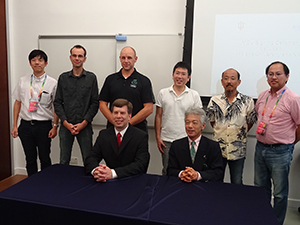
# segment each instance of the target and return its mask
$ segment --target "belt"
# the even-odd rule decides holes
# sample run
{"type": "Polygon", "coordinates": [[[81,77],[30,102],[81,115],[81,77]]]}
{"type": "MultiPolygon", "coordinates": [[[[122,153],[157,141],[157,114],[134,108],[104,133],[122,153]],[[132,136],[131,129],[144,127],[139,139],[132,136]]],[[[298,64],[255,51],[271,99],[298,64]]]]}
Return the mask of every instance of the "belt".
{"type": "Polygon", "coordinates": [[[259,141],[258,142],[265,147],[278,147],[282,145],[287,145],[285,144],[280,143],[272,144],[266,144],[259,141]]]}
{"type": "Polygon", "coordinates": [[[24,123],[30,123],[31,125],[44,124],[48,123],[52,123],[52,121],[50,120],[44,120],[38,121],[40,120],[35,120],[27,121],[22,119],[21,122],[24,123]]]}

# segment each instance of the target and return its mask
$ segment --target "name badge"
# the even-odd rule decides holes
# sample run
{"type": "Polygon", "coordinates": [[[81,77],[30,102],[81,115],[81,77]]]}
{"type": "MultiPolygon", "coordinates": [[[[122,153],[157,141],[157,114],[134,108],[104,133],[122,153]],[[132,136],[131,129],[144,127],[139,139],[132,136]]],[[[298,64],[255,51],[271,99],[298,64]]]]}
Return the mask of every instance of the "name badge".
{"type": "Polygon", "coordinates": [[[258,126],[256,132],[257,134],[264,135],[266,131],[268,124],[262,121],[261,121],[258,126]]]}
{"type": "Polygon", "coordinates": [[[33,112],[37,111],[39,103],[40,102],[36,101],[30,100],[29,103],[29,107],[28,112],[33,112]]]}

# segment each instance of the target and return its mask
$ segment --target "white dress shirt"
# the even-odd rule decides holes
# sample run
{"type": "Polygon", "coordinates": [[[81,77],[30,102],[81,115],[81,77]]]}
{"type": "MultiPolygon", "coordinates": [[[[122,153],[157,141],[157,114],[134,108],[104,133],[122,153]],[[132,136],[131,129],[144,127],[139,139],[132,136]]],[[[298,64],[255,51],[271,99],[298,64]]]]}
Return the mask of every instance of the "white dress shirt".
{"type": "MultiPolygon", "coordinates": [[[[197,149],[198,149],[201,138],[201,134],[194,142],[195,142],[194,147],[196,153],[197,153],[197,149]]],[[[188,136],[189,146],[189,150],[190,150],[192,146],[192,142],[193,142],[188,136]]],[[[196,171],[198,174],[197,181],[202,179],[201,174],[197,171],[196,171]]],[[[178,176],[180,179],[180,176],[183,171],[184,170],[180,171],[179,175],[178,176]]]]}

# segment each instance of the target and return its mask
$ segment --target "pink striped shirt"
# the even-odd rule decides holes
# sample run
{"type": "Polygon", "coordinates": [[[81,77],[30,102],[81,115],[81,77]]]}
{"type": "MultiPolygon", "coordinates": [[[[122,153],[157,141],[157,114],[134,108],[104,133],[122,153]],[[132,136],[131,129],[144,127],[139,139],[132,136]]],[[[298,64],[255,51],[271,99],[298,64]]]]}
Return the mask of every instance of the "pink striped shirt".
{"type": "Polygon", "coordinates": [[[271,95],[270,89],[262,92],[259,96],[255,106],[255,109],[258,114],[258,118],[257,125],[262,121],[268,123],[265,135],[256,134],[257,140],[263,143],[268,144],[275,144],[279,143],[284,144],[289,144],[294,143],[297,125],[300,125],[300,96],[295,93],[289,89],[285,85],[282,89],[278,90],[275,94],[271,95]],[[280,99],[276,108],[271,118],[270,119],[270,115],[275,105],[277,100],[282,92],[286,88],[287,88],[280,99]],[[265,109],[265,113],[263,117],[262,114],[266,101],[268,95],[269,93],[269,97],[265,109]]]}

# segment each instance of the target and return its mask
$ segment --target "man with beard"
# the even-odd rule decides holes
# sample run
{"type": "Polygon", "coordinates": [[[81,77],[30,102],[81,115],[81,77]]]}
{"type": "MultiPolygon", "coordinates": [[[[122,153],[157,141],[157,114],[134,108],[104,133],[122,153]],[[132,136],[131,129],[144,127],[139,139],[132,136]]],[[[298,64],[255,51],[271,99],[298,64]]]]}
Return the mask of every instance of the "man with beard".
{"type": "Polygon", "coordinates": [[[224,89],[224,94],[213,96],[208,104],[207,115],[214,130],[213,139],[219,143],[222,151],[224,172],[227,164],[229,165],[231,183],[242,184],[242,177],[244,164],[246,153],[247,135],[249,130],[256,121],[256,114],[254,108],[254,103],[253,99],[238,92],[237,89],[241,82],[239,72],[231,68],[223,72],[221,82],[224,89]]]}

